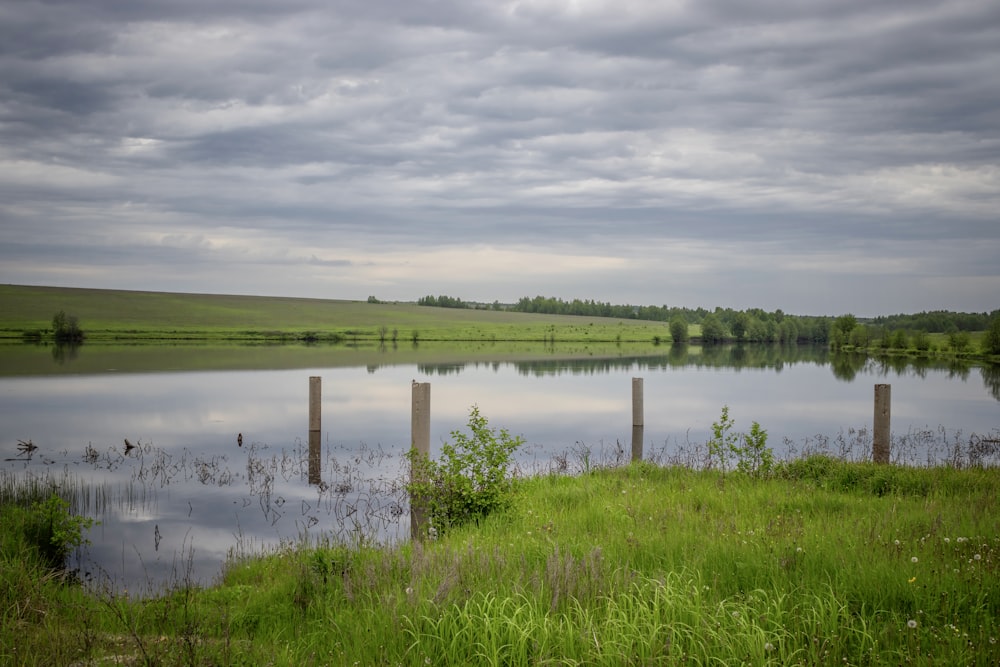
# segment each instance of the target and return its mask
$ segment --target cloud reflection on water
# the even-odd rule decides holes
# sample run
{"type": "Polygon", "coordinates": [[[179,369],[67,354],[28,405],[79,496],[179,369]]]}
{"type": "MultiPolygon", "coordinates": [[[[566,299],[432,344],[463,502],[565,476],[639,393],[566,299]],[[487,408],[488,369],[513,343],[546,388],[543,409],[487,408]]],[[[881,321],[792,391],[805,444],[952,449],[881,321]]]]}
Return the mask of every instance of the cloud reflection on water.
{"type": "Polygon", "coordinates": [[[807,358],[749,368],[671,362],[664,360],[611,359],[560,364],[487,363],[230,371],[78,375],[0,378],[0,446],[10,449],[18,439],[31,438],[40,448],[31,461],[4,462],[9,474],[67,474],[100,486],[107,497],[103,525],[91,532],[90,559],[120,583],[132,588],[185,575],[189,563],[196,581],[210,581],[232,548],[268,548],[303,536],[343,535],[368,512],[389,540],[405,538],[409,522],[392,523],[402,509],[385,489],[405,471],[401,455],[409,441],[411,381],[431,382],[431,452],[456,429],[463,429],[473,403],[495,425],[527,439],[521,465],[546,467],[556,455],[589,446],[595,453],[612,452],[619,442],[628,450],[631,436],[631,377],[644,377],[645,447],[669,455],[680,447],[704,443],[723,405],[728,405],[738,431],[757,421],[770,433],[770,443],[780,456],[785,436],[795,441],[820,435],[834,437],[841,429],[870,427],[874,383],[892,382],[892,431],[934,428],[984,433],[997,428],[997,403],[973,374],[965,376],[938,369],[884,371],[873,365],[852,369],[850,380],[807,358]],[[323,377],[322,486],[308,485],[305,454],[308,426],[308,377],[323,377]],[[124,456],[123,438],[140,443],[139,451],[124,456]],[[362,475],[378,480],[374,489],[359,482],[362,475]],[[237,446],[237,432],[244,434],[244,447],[237,446]],[[87,447],[97,454],[87,460],[87,447]]]}

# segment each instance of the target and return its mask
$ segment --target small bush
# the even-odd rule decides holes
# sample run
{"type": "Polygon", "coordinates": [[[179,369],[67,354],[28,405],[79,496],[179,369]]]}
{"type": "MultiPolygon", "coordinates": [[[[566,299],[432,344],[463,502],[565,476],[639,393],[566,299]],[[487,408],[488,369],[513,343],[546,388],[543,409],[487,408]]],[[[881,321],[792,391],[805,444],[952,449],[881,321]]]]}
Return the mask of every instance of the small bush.
{"type": "Polygon", "coordinates": [[[53,316],[52,327],[54,340],[58,343],[78,343],[82,342],[85,336],[79,324],[78,318],[73,315],[67,315],[64,311],[60,311],[53,316]]]}
{"type": "Polygon", "coordinates": [[[477,406],[472,406],[470,413],[467,433],[456,430],[451,433],[453,443],[443,443],[441,458],[436,462],[411,449],[409,456],[413,474],[407,488],[412,502],[421,504],[426,510],[434,528],[439,531],[480,518],[507,507],[511,501],[513,482],[510,469],[514,453],[524,442],[523,438],[511,436],[506,429],[497,430],[489,428],[487,418],[481,415],[477,406]]]}
{"type": "Polygon", "coordinates": [[[729,415],[729,406],[723,406],[720,419],[712,424],[712,437],[707,444],[710,458],[717,463],[724,474],[727,470],[730,456],[735,458],[737,471],[756,477],[765,476],[771,473],[774,467],[774,458],[772,450],[767,445],[767,433],[756,421],[752,422],[749,433],[732,432],[734,421],[729,415]]]}
{"type": "Polygon", "coordinates": [[[65,568],[67,558],[72,550],[86,543],[84,532],[94,524],[93,519],[72,514],[69,510],[69,503],[53,493],[49,498],[37,501],[23,512],[10,512],[10,517],[19,516],[18,524],[25,543],[40,559],[47,568],[54,570],[61,570],[65,568]]]}

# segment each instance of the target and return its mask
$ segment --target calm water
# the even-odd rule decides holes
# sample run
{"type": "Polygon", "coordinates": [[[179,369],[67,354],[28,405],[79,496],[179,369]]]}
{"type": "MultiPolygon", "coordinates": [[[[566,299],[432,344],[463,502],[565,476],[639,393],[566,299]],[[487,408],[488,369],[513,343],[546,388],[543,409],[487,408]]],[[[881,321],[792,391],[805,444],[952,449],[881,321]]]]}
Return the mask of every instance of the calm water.
{"type": "Polygon", "coordinates": [[[526,471],[550,469],[564,460],[571,471],[590,461],[612,461],[631,450],[631,378],[643,377],[645,410],[644,455],[650,459],[695,461],[724,404],[741,432],[755,420],[769,432],[769,443],[780,456],[823,444],[836,450],[853,441],[852,457],[867,456],[866,439],[872,423],[874,383],[892,384],[892,431],[903,444],[897,455],[914,464],[945,456],[943,443],[966,442],[973,433],[995,437],[1000,424],[1000,382],[995,369],[898,365],[892,369],[863,359],[829,358],[823,350],[721,349],[650,356],[628,356],[564,360],[555,349],[543,360],[418,362],[294,367],[290,369],[132,372],[79,370],[73,360],[45,355],[0,377],[0,451],[4,480],[67,480],[78,492],[78,510],[101,520],[78,564],[100,584],[154,591],[183,579],[209,584],[230,554],[250,553],[301,539],[351,540],[364,533],[385,540],[405,539],[409,529],[407,500],[399,485],[404,469],[401,455],[410,441],[411,382],[431,382],[431,449],[464,426],[473,403],[496,426],[526,438],[518,463],[526,471]],[[322,377],[322,457],[319,483],[310,483],[308,472],[308,377],[322,377]],[[19,440],[38,445],[30,457],[18,451],[19,440]],[[126,453],[124,439],[136,446],[126,453]]]}

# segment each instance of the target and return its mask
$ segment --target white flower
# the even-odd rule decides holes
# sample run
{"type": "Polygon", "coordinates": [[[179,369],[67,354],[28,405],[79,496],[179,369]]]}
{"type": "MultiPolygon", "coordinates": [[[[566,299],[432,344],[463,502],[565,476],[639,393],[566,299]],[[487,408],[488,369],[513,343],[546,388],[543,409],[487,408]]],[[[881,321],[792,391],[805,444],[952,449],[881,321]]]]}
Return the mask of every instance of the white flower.
{"type": "Polygon", "coordinates": [[[975,554],[973,558],[977,561],[981,560],[981,555],[979,554],[975,554]]]}
{"type": "Polygon", "coordinates": [[[911,563],[916,563],[918,562],[918,558],[916,556],[912,556],[914,557],[911,557],[911,563]]]}
{"type": "Polygon", "coordinates": [[[895,541],[894,539],[894,544],[897,546],[901,545],[900,544],[900,540],[896,539],[895,541]]]}
{"type": "Polygon", "coordinates": [[[907,627],[911,629],[915,629],[918,625],[916,620],[912,619],[911,619],[907,621],[907,627]]]}
{"type": "Polygon", "coordinates": [[[945,536],[944,541],[946,544],[950,543],[950,538],[945,536]]]}
{"type": "Polygon", "coordinates": [[[765,651],[769,652],[774,650],[774,645],[769,642],[766,642],[764,646],[765,651]]]}

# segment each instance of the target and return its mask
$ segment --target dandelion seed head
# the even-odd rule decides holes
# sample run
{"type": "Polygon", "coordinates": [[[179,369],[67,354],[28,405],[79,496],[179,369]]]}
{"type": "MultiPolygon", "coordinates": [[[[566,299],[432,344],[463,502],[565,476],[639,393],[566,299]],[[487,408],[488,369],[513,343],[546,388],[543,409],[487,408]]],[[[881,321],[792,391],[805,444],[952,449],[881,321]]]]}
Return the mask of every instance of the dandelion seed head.
{"type": "Polygon", "coordinates": [[[764,646],[765,651],[769,652],[774,650],[775,649],[774,645],[769,642],[766,642],[764,646]]]}
{"type": "Polygon", "coordinates": [[[977,553],[973,557],[973,559],[977,561],[981,560],[981,555],[977,553]]]}
{"type": "Polygon", "coordinates": [[[918,561],[918,557],[914,556],[912,557],[911,558],[911,563],[917,563],[918,561]]]}
{"type": "Polygon", "coordinates": [[[900,540],[897,539],[893,541],[896,546],[900,546],[900,540]]]}
{"type": "Polygon", "coordinates": [[[912,619],[911,619],[907,621],[907,627],[911,629],[915,629],[918,625],[916,620],[912,619]]]}

